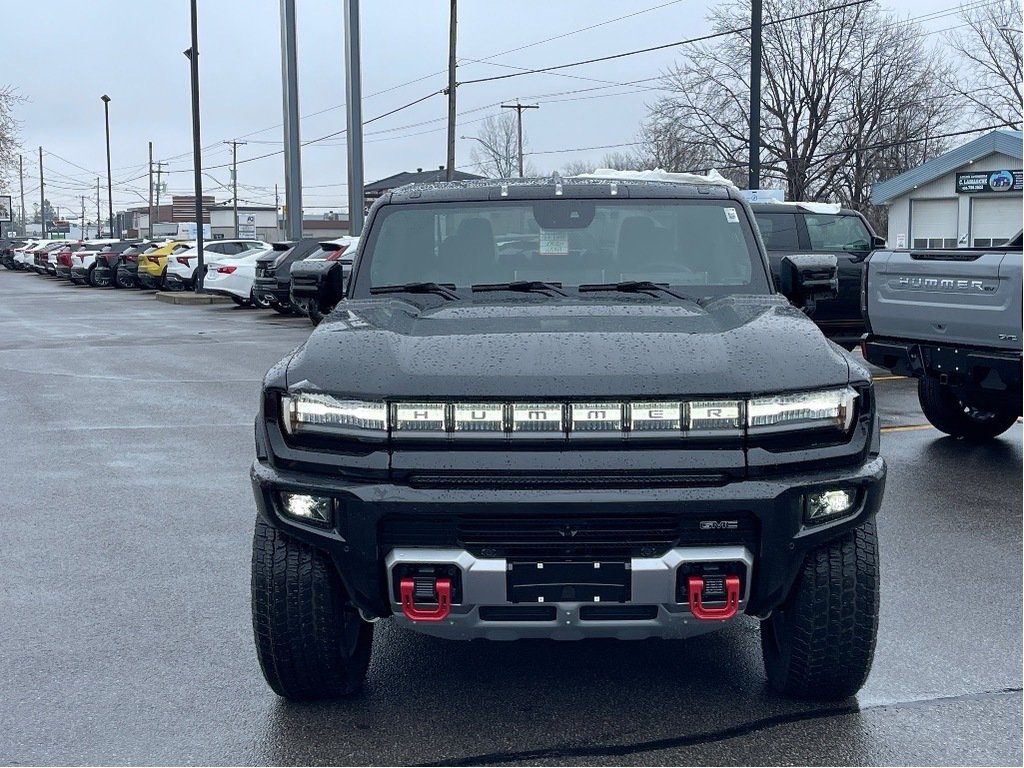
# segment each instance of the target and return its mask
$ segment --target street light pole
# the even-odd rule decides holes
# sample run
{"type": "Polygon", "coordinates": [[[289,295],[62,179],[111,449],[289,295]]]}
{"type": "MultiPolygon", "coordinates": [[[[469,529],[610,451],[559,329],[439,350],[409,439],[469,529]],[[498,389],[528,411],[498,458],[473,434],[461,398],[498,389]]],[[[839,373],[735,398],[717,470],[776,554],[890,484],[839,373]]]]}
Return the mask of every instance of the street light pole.
{"type": "Polygon", "coordinates": [[[301,157],[299,129],[295,0],[281,0],[280,8],[281,18],[282,83],[285,180],[286,238],[297,241],[302,238],[303,218],[302,206],[301,157]]]}
{"type": "Polygon", "coordinates": [[[361,89],[359,27],[359,9],[358,0],[344,0],[346,76],[347,131],[346,136],[348,168],[349,228],[351,236],[360,236],[363,223],[364,191],[363,184],[363,143],[361,109],[361,89]]]}
{"type": "Polygon", "coordinates": [[[748,189],[757,190],[760,186],[760,115],[762,48],[762,0],[752,0],[751,9],[751,52],[750,75],[750,93],[749,158],[748,189]]]}
{"type": "Polygon", "coordinates": [[[111,99],[108,95],[104,94],[101,98],[104,104],[106,139],[106,150],[108,185],[108,226],[111,239],[113,236],[114,229],[113,225],[112,194],[111,160],[110,143],[109,118],[109,103],[111,99]]]}
{"type": "Polygon", "coordinates": [[[197,274],[195,289],[197,293],[203,293],[205,266],[204,262],[202,182],[201,173],[201,151],[199,97],[198,41],[197,0],[191,0],[191,47],[184,52],[190,63],[190,70],[192,105],[194,188],[196,228],[196,244],[198,256],[197,274]]]}

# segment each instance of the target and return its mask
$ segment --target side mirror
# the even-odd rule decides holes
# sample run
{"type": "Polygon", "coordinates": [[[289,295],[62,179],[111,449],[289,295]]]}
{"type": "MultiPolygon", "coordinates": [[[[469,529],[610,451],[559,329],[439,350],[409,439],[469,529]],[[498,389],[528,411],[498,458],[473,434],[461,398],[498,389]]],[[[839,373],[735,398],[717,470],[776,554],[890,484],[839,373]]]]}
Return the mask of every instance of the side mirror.
{"type": "Polygon", "coordinates": [[[817,301],[835,298],[838,293],[838,264],[837,257],[833,255],[805,254],[785,255],[781,260],[779,271],[779,290],[795,305],[802,308],[809,314],[813,314],[817,301]]]}
{"type": "Polygon", "coordinates": [[[886,248],[887,243],[886,239],[876,235],[871,237],[871,246],[872,250],[882,249],[886,248]]]}
{"type": "Polygon", "coordinates": [[[322,278],[319,298],[321,310],[326,312],[332,309],[345,297],[347,290],[347,284],[351,270],[351,266],[343,263],[335,263],[327,269],[322,278]]]}

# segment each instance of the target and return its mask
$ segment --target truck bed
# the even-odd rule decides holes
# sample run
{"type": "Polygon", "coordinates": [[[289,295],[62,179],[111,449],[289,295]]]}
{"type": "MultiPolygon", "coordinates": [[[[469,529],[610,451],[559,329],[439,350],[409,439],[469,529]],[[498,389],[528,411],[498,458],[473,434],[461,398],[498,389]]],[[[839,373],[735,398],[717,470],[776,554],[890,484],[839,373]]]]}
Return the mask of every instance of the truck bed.
{"type": "Polygon", "coordinates": [[[984,249],[875,251],[869,259],[863,287],[862,306],[871,337],[913,341],[917,343],[958,345],[1020,352],[1022,333],[1022,257],[1019,239],[1012,246],[984,249]]]}

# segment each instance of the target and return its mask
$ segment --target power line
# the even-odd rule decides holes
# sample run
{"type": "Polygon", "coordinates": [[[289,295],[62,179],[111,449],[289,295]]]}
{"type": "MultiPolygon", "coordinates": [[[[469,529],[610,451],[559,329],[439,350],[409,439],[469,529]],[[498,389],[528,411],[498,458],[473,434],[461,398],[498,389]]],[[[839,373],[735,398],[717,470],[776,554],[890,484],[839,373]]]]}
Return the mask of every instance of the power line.
{"type": "MultiPolygon", "coordinates": [[[[463,81],[458,84],[463,85],[501,80],[533,74],[545,73],[568,68],[619,59],[627,57],[701,42],[750,31],[750,24],[701,36],[649,47],[622,52],[605,56],[506,74],[463,81]]],[[[824,9],[820,9],[764,22],[763,26],[773,25],[863,5],[875,0],[852,0],[849,2],[824,9]]]]}

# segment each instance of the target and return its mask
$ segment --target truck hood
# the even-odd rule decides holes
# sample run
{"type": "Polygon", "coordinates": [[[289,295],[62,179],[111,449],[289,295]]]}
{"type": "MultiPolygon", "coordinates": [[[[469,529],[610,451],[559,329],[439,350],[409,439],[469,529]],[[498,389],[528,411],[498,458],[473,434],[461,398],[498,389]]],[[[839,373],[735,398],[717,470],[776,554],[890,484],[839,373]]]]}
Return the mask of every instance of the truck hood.
{"type": "Polygon", "coordinates": [[[850,378],[847,359],[806,316],[776,295],[722,298],[705,306],[654,299],[641,303],[592,300],[539,301],[534,298],[504,303],[445,303],[424,308],[405,300],[392,298],[343,302],[294,354],[287,367],[287,387],[369,398],[493,397],[502,399],[704,395],[762,393],[846,384],[850,378]]]}

